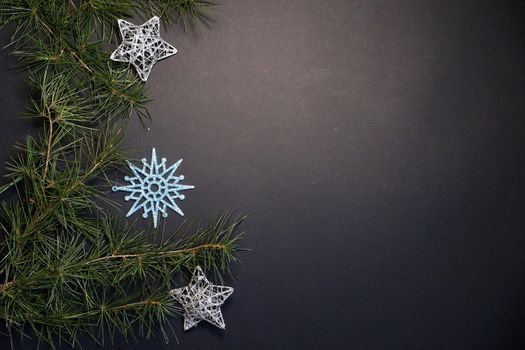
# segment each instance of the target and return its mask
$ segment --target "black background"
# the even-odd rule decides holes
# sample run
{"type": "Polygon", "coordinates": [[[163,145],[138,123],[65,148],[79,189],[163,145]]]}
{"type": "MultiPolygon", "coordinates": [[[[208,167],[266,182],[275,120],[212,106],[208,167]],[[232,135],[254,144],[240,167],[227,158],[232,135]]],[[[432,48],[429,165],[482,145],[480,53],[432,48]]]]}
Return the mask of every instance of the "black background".
{"type": "MultiPolygon", "coordinates": [[[[184,157],[181,173],[196,187],[181,205],[187,216],[205,218],[215,208],[228,208],[250,215],[243,228],[247,231],[243,245],[253,250],[240,256],[243,262],[233,267],[235,292],[223,309],[227,327],[224,332],[205,324],[183,335],[182,320],[175,320],[179,343],[166,345],[160,340],[127,345],[119,340],[112,348],[152,349],[525,349],[525,195],[524,181],[525,103],[524,12],[518,1],[471,1],[227,0],[216,10],[212,27],[190,36],[175,27],[163,28],[163,37],[177,47],[180,53],[156,65],[148,81],[154,101],[149,105],[154,119],[147,130],[137,120],[131,124],[127,144],[137,157],[149,156],[152,145],[171,162],[184,157]]],[[[24,77],[11,69],[15,62],[5,50],[1,56],[2,103],[1,160],[12,154],[14,143],[36,128],[15,116],[26,106],[24,77]]],[[[183,220],[173,213],[167,218],[167,233],[183,220]]],[[[35,348],[30,341],[16,348],[35,348]]]]}

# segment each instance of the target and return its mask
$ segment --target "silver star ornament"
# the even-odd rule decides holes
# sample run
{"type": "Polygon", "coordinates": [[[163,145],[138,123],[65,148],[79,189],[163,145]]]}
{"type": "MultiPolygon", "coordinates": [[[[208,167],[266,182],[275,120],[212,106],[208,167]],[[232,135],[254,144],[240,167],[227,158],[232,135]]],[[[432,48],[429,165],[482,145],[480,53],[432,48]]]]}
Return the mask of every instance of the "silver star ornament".
{"type": "Polygon", "coordinates": [[[110,59],[119,62],[129,62],[134,66],[140,78],[144,81],[146,81],[154,64],[160,60],[168,57],[177,53],[177,49],[165,41],[160,36],[160,28],[159,17],[155,16],[141,25],[136,25],[121,19],[118,20],[119,27],[122,39],[122,43],[118,47],[112,54],[110,59]]]}
{"type": "Polygon", "coordinates": [[[234,289],[231,287],[215,285],[208,281],[201,268],[197,266],[190,282],[188,286],[181,288],[171,290],[171,296],[182,305],[184,312],[184,329],[185,331],[195,326],[202,320],[206,321],[222,329],[225,329],[225,324],[220,307],[229,296],[233,293],[234,289]]]}

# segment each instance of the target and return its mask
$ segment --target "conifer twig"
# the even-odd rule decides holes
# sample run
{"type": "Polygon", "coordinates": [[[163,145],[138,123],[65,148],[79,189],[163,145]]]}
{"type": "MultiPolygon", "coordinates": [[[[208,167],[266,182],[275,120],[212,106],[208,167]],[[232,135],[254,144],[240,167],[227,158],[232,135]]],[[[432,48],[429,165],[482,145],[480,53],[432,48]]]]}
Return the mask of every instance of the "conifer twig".
{"type": "Polygon", "coordinates": [[[109,62],[108,41],[118,38],[115,21],[137,13],[140,17],[161,15],[165,23],[176,22],[184,26],[207,20],[206,10],[214,3],[203,0],[146,0],[79,1],[1,0],[0,5],[0,24],[14,29],[10,48],[29,72],[30,98],[26,117],[44,121],[43,131],[37,136],[28,136],[6,166],[6,184],[0,187],[0,195],[11,187],[16,196],[14,200],[0,202],[0,230],[4,236],[0,244],[0,315],[10,336],[29,334],[54,348],[62,342],[79,346],[79,335],[85,334],[102,346],[107,337],[113,339],[117,333],[136,339],[135,332],[147,338],[159,333],[168,341],[166,327],[170,328],[170,317],[180,312],[169,293],[177,276],[198,265],[222,278],[236,258],[240,236],[237,230],[244,217],[233,217],[230,212],[216,213],[203,227],[184,222],[167,240],[159,242],[156,232],[140,230],[109,215],[100,208],[100,201],[106,201],[108,172],[125,166],[125,158],[120,147],[129,116],[150,119],[146,106],[149,99],[146,86],[125,65],[109,62]]]}

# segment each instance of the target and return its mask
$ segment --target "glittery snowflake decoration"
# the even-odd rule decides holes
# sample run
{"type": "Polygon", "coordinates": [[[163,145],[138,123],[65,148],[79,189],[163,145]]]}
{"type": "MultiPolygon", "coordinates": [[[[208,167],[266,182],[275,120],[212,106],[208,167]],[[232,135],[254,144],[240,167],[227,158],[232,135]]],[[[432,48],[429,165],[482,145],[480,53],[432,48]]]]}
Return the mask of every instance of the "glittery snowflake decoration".
{"type": "Polygon", "coordinates": [[[160,37],[160,32],[159,17],[155,16],[142,25],[138,26],[121,19],[118,20],[122,41],[120,45],[112,54],[110,58],[114,61],[131,63],[136,69],[140,78],[144,81],[146,81],[154,64],[158,61],[175,54],[178,50],[160,37]]]}
{"type": "Polygon", "coordinates": [[[187,330],[197,325],[202,320],[206,321],[222,329],[225,329],[225,324],[220,307],[229,296],[233,293],[234,289],[231,287],[215,285],[208,281],[201,268],[197,266],[190,282],[188,286],[181,288],[171,290],[172,295],[182,306],[184,310],[184,330],[187,330]]]}
{"type": "Polygon", "coordinates": [[[179,192],[181,191],[195,188],[191,185],[186,185],[179,183],[184,179],[184,175],[175,176],[175,172],[182,162],[182,158],[166,169],[166,159],[162,158],[159,164],[157,160],[155,147],[153,148],[150,164],[143,157],[142,161],[142,168],[137,167],[128,161],[128,165],[134,175],[133,177],[125,176],[123,179],[131,184],[124,186],[114,186],[112,191],[120,191],[131,192],[125,197],[125,201],[134,200],[135,202],[125,217],[128,217],[133,214],[139,209],[143,209],[143,217],[146,219],[151,212],[155,229],[158,223],[158,214],[161,213],[164,218],[168,216],[167,209],[171,209],[183,216],[184,214],[174,201],[178,199],[184,200],[185,196],[179,192]]]}

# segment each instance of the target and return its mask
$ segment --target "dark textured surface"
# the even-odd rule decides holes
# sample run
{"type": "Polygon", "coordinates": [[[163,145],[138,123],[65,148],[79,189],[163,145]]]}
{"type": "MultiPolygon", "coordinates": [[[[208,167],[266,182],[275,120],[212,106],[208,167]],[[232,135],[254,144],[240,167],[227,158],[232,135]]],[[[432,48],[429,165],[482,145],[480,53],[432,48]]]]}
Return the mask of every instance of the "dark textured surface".
{"type": "MultiPolygon", "coordinates": [[[[111,348],[152,349],[517,349],[525,348],[525,156],[525,69],[523,25],[524,12],[517,1],[336,1],[228,0],[220,6],[211,29],[190,37],[172,27],[162,35],[179,49],[179,54],[156,65],[150,77],[153,121],[149,132],[136,122],[131,125],[128,143],[138,157],[148,155],[152,146],[170,160],[185,159],[180,171],[198,188],[189,194],[182,207],[188,216],[205,217],[215,208],[229,208],[247,213],[245,246],[254,250],[241,256],[243,263],[234,267],[236,291],[223,310],[227,326],[225,333],[204,325],[183,335],[181,319],[175,321],[180,344],[164,345],[160,340],[130,345],[119,343],[111,348]]],[[[11,155],[13,143],[35,128],[14,117],[24,107],[24,85],[20,76],[6,68],[14,62],[2,53],[0,68],[3,83],[1,161],[11,155]]],[[[172,213],[168,219],[168,231],[181,221],[172,213]]]]}

